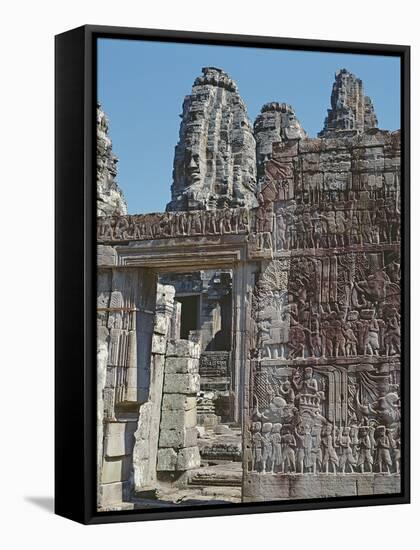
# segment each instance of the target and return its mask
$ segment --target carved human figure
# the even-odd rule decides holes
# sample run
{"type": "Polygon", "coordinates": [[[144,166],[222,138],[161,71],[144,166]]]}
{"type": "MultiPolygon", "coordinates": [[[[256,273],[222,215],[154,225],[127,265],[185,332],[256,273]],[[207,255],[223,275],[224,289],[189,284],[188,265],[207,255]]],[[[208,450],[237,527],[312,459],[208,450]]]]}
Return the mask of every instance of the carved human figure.
{"type": "Polygon", "coordinates": [[[344,427],[341,434],[339,436],[338,440],[341,451],[339,459],[339,466],[342,473],[346,473],[346,468],[347,466],[352,474],[353,472],[353,468],[356,464],[355,456],[354,458],[353,454],[352,445],[352,440],[350,434],[350,427],[344,427]]]}
{"type": "Polygon", "coordinates": [[[300,474],[304,473],[305,469],[309,470],[313,466],[312,459],[312,438],[310,426],[306,424],[295,429],[296,444],[297,448],[296,455],[297,468],[300,474]]]}
{"type": "Polygon", "coordinates": [[[364,344],[364,353],[370,355],[379,355],[379,325],[377,319],[373,316],[369,321],[369,323],[367,327],[367,331],[365,335],[364,344]]]}
{"type": "Polygon", "coordinates": [[[257,470],[261,463],[262,457],[262,440],[261,429],[262,425],[261,422],[253,422],[252,427],[251,434],[252,432],[251,441],[251,471],[257,471],[257,470]]]}
{"type": "Polygon", "coordinates": [[[115,225],[114,236],[117,239],[127,239],[129,236],[129,224],[128,217],[124,216],[125,217],[121,216],[117,221],[115,225]]]}
{"type": "Polygon", "coordinates": [[[271,433],[272,447],[272,454],[271,469],[272,473],[283,472],[283,463],[282,440],[281,431],[282,427],[282,423],[274,423],[272,429],[271,433]]]}
{"type": "Polygon", "coordinates": [[[218,211],[214,210],[213,210],[209,212],[210,222],[210,232],[213,234],[217,234],[219,233],[218,216],[218,211]]]}
{"type": "Polygon", "coordinates": [[[303,213],[303,207],[300,205],[298,205],[295,210],[295,219],[296,243],[296,248],[306,248],[305,239],[305,228],[302,215],[303,213]]]}
{"type": "Polygon", "coordinates": [[[114,238],[114,234],[116,222],[116,217],[112,216],[114,217],[109,217],[104,219],[102,223],[102,236],[103,240],[113,240],[114,238]]]}
{"type": "Polygon", "coordinates": [[[327,205],[325,214],[320,216],[326,223],[326,230],[328,247],[337,247],[337,229],[335,215],[335,211],[331,205],[327,205]]]}
{"type": "Polygon", "coordinates": [[[329,357],[333,356],[334,350],[334,345],[335,329],[330,323],[329,319],[327,318],[322,321],[321,326],[322,351],[322,357],[329,357]]]}
{"type": "Polygon", "coordinates": [[[332,337],[333,343],[333,355],[336,357],[340,356],[345,356],[346,354],[345,346],[346,342],[345,337],[343,331],[342,321],[338,317],[337,313],[334,310],[329,317],[329,321],[330,333],[332,337]]]}
{"type": "Polygon", "coordinates": [[[309,206],[303,208],[302,219],[304,234],[304,247],[314,248],[313,229],[313,225],[312,221],[311,210],[309,206]]]}
{"type": "Polygon", "coordinates": [[[401,333],[400,330],[400,316],[397,311],[396,308],[392,308],[390,312],[386,321],[384,340],[385,348],[385,354],[389,356],[401,353],[400,352],[401,333]]]}
{"type": "Polygon", "coordinates": [[[357,345],[358,341],[350,323],[346,322],[347,323],[343,323],[342,330],[345,341],[345,355],[348,357],[357,355],[357,345]]]}
{"type": "Polygon", "coordinates": [[[304,358],[305,353],[306,335],[306,329],[297,323],[291,325],[289,332],[289,350],[288,357],[289,359],[304,358]]]}
{"type": "Polygon", "coordinates": [[[349,436],[350,438],[350,443],[352,451],[352,453],[356,461],[357,466],[357,462],[359,453],[359,441],[358,437],[359,429],[358,425],[356,424],[356,420],[354,419],[350,426],[349,436]]]}
{"type": "Polygon", "coordinates": [[[321,246],[322,232],[322,221],[319,214],[317,207],[312,207],[311,210],[312,235],[312,241],[314,248],[318,248],[321,246]]]}
{"type": "Polygon", "coordinates": [[[276,216],[276,249],[278,250],[287,249],[287,235],[286,233],[287,229],[286,222],[283,209],[280,209],[276,216]]]}
{"type": "Polygon", "coordinates": [[[262,426],[262,453],[261,457],[262,469],[262,473],[266,475],[268,463],[271,465],[273,454],[273,445],[271,436],[271,432],[273,425],[271,422],[265,422],[262,426]]]}
{"type": "Polygon", "coordinates": [[[395,473],[398,474],[400,473],[401,450],[401,436],[400,429],[399,426],[396,430],[395,435],[390,429],[389,436],[393,451],[393,459],[395,467],[395,473]]]}
{"type": "Polygon", "coordinates": [[[298,368],[293,377],[293,383],[296,389],[299,394],[318,394],[318,385],[317,381],[313,375],[313,367],[305,367],[304,372],[302,378],[301,370],[298,368]]]}
{"type": "Polygon", "coordinates": [[[366,425],[359,428],[359,452],[357,461],[357,465],[360,469],[360,473],[365,473],[365,465],[367,472],[372,472],[373,461],[372,452],[372,445],[371,440],[369,436],[369,429],[366,425]]]}
{"type": "Polygon", "coordinates": [[[329,472],[329,467],[331,466],[333,474],[336,474],[336,469],[338,466],[338,459],[336,451],[334,447],[334,443],[333,428],[330,424],[327,424],[324,429],[321,440],[321,444],[323,457],[323,467],[326,474],[330,473],[329,472]]]}
{"type": "Polygon", "coordinates": [[[359,218],[361,231],[362,243],[368,244],[372,242],[372,221],[370,213],[368,209],[364,208],[359,211],[359,218]]]}
{"type": "Polygon", "coordinates": [[[286,429],[284,435],[282,436],[283,454],[283,471],[290,473],[296,471],[296,462],[295,455],[296,441],[294,436],[289,429],[286,429]]]}
{"type": "Polygon", "coordinates": [[[246,208],[241,208],[239,209],[238,220],[238,230],[240,231],[244,231],[248,229],[249,222],[249,218],[248,209],[246,208]]]}
{"type": "Polygon", "coordinates": [[[386,212],[385,212],[383,199],[379,199],[377,202],[377,206],[375,210],[372,214],[372,218],[375,229],[375,239],[372,241],[377,244],[382,242],[386,242],[386,212]]]}
{"type": "Polygon", "coordinates": [[[335,214],[336,226],[337,241],[337,245],[342,247],[345,245],[346,223],[346,218],[344,212],[341,210],[337,210],[335,214]]]}
{"type": "Polygon", "coordinates": [[[388,242],[390,243],[399,241],[399,226],[400,228],[399,212],[396,206],[394,201],[391,199],[386,201],[385,209],[388,232],[388,242]]]}
{"type": "Polygon", "coordinates": [[[316,474],[322,470],[322,458],[321,439],[322,429],[321,425],[313,425],[311,431],[311,436],[312,440],[311,445],[311,462],[313,466],[313,473],[316,474]]]}
{"type": "Polygon", "coordinates": [[[320,322],[319,318],[319,314],[316,313],[312,315],[311,322],[311,329],[309,337],[309,342],[310,352],[312,357],[320,357],[322,354],[322,342],[320,322]]]}
{"type": "Polygon", "coordinates": [[[287,231],[288,249],[293,249],[296,245],[296,237],[295,220],[295,216],[296,204],[294,200],[292,200],[285,210],[286,224],[287,231]]]}
{"type": "Polygon", "coordinates": [[[391,445],[387,430],[385,426],[380,426],[377,428],[376,447],[376,453],[377,451],[376,460],[378,467],[380,473],[385,473],[389,474],[392,472],[390,470],[392,465],[391,452],[390,454],[391,445]]]}

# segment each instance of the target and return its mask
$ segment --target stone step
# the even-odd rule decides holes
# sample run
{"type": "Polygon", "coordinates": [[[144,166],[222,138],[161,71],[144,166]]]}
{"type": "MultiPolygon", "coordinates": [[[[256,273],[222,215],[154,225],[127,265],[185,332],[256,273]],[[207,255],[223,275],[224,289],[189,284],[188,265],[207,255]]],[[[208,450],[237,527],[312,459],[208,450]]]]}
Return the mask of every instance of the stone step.
{"type": "Polygon", "coordinates": [[[218,465],[214,466],[205,467],[189,472],[188,479],[188,485],[206,487],[210,487],[214,486],[219,487],[242,487],[242,469],[229,467],[222,465],[218,465]]]}

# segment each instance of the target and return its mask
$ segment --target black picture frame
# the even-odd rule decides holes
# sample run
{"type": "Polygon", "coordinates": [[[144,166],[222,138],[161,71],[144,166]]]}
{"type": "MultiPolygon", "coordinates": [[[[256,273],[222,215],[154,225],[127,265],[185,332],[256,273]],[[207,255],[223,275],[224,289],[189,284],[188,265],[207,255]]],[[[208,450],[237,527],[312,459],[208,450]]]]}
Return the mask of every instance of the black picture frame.
{"type": "Polygon", "coordinates": [[[410,235],[410,50],[409,46],[189,32],[86,25],[55,36],[55,116],[56,122],[55,179],[55,416],[55,514],[86,524],[241,514],[410,503],[410,235]],[[402,274],[402,361],[404,372],[401,392],[403,405],[401,494],[388,495],[217,505],[187,506],[165,509],[96,512],[96,352],[95,329],[96,219],[96,159],[96,42],[98,38],[109,38],[250,47],[399,56],[401,61],[402,179],[403,183],[402,206],[401,270],[402,274]]]}

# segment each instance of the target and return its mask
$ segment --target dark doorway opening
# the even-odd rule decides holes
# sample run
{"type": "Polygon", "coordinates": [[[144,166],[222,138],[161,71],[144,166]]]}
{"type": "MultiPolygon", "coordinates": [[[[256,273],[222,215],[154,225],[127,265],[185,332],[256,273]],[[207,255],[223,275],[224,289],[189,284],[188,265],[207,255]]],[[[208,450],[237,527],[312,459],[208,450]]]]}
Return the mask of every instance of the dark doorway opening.
{"type": "Polygon", "coordinates": [[[199,315],[199,305],[200,295],[193,295],[191,296],[185,296],[181,297],[177,296],[175,300],[181,303],[181,320],[180,335],[181,339],[188,339],[190,331],[198,330],[200,328],[198,323],[199,315]]]}

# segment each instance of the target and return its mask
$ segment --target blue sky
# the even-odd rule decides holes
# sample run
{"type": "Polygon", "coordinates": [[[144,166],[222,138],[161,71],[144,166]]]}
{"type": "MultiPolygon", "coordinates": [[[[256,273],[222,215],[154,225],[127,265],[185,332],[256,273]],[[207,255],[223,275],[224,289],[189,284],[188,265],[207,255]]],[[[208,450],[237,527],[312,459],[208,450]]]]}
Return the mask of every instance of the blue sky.
{"type": "Polygon", "coordinates": [[[260,111],[262,104],[271,101],[287,102],[293,106],[300,121],[312,138],[321,130],[330,102],[330,95],[336,69],[346,68],[364,81],[365,94],[372,98],[381,128],[392,130],[400,128],[400,63],[398,57],[393,57],[218,46],[213,46],[113,39],[98,39],[98,98],[110,120],[110,133],[114,152],[119,159],[117,180],[125,195],[130,213],[163,211],[170,197],[174,148],[177,143],[183,99],[190,93],[194,79],[201,74],[201,67],[214,66],[222,68],[236,81],[252,122],[260,111]]]}

